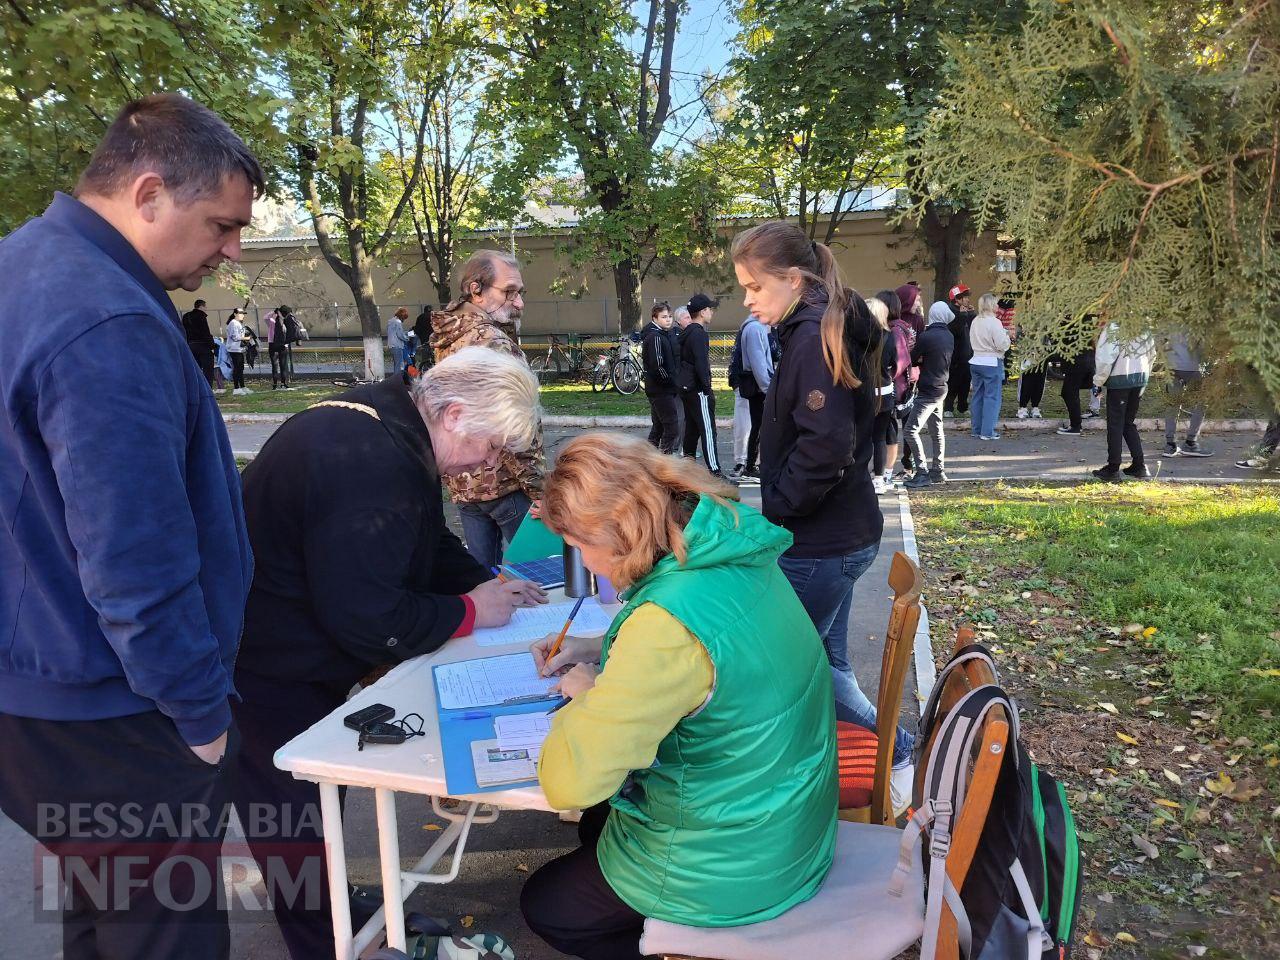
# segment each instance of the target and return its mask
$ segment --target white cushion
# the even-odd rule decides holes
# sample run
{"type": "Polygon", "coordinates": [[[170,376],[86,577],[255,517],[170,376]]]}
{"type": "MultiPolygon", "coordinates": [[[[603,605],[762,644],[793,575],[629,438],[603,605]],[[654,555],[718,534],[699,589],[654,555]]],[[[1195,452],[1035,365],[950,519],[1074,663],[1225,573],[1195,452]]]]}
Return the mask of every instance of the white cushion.
{"type": "Polygon", "coordinates": [[[912,873],[901,897],[890,896],[888,887],[897,862],[902,831],[895,828],[840,821],[834,863],[821,889],[814,897],[772,920],[743,926],[712,928],[686,926],[649,918],[639,945],[643,955],[673,955],[720,960],[797,960],[802,957],[826,960],[889,960],[920,939],[923,931],[923,885],[919,852],[912,858],[912,873]]]}

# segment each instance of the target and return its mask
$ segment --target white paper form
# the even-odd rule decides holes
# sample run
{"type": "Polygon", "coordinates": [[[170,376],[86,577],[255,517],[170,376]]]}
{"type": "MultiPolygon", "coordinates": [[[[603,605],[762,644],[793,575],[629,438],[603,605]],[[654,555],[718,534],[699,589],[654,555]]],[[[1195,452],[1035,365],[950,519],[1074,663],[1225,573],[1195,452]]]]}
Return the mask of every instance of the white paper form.
{"type": "Polygon", "coordinates": [[[540,756],[542,745],[549,733],[553,717],[545,713],[533,713],[531,714],[505,715],[495,718],[495,730],[499,747],[504,750],[527,751],[531,760],[536,764],[540,756]]]}
{"type": "MultiPolygon", "coordinates": [[[[558,634],[576,602],[572,600],[567,602],[551,603],[532,607],[516,608],[508,624],[502,627],[484,629],[476,632],[476,642],[482,646],[491,646],[522,642],[530,642],[550,634],[558,634]]],[[[578,635],[601,633],[608,629],[612,621],[612,615],[604,610],[596,598],[588,598],[583,603],[582,607],[570,627],[569,632],[578,635]]]]}
{"type": "Polygon", "coordinates": [[[439,706],[443,709],[465,709],[474,707],[498,705],[513,700],[546,696],[559,681],[557,677],[543,678],[538,673],[531,654],[525,652],[438,665],[434,669],[439,696],[439,706]]]}
{"type": "Polygon", "coordinates": [[[536,770],[533,761],[527,751],[522,749],[511,750],[502,748],[497,740],[478,740],[471,743],[473,765],[477,786],[484,787],[536,779],[536,770]]]}

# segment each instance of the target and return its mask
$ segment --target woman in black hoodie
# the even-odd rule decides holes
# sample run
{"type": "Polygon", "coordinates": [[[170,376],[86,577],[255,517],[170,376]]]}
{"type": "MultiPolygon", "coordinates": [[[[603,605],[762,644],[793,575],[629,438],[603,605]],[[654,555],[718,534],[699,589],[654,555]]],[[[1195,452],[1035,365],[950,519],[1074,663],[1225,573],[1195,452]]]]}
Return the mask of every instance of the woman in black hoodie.
{"type": "MultiPolygon", "coordinates": [[[[875,708],[860,690],[848,659],[848,624],[855,581],[875,562],[884,523],[869,471],[884,332],[872,317],[863,299],[845,284],[829,247],[812,241],[794,224],[772,221],[752,228],[734,238],[732,257],[747,309],[779,333],[783,354],[766,398],[760,441],[762,503],[765,517],[791,531],[795,541],[779,562],[822,637],[833,672],[836,700],[842,717],[874,730],[875,708]]],[[[911,736],[899,729],[893,763],[904,771],[911,761],[911,736]]]]}

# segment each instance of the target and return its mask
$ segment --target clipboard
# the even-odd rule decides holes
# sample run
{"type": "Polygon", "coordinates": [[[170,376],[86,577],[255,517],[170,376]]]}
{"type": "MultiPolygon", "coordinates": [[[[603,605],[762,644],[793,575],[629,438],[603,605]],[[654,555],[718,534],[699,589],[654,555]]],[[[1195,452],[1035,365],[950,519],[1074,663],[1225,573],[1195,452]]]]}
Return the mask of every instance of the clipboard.
{"type": "Polygon", "coordinates": [[[433,682],[435,686],[438,722],[447,789],[450,795],[458,796],[507,790],[537,784],[536,766],[531,777],[481,786],[477,780],[473,758],[473,744],[496,739],[495,719],[499,716],[538,713],[546,713],[559,699],[557,695],[515,703],[452,709],[440,707],[440,691],[436,675],[437,665],[432,672],[433,682]]]}

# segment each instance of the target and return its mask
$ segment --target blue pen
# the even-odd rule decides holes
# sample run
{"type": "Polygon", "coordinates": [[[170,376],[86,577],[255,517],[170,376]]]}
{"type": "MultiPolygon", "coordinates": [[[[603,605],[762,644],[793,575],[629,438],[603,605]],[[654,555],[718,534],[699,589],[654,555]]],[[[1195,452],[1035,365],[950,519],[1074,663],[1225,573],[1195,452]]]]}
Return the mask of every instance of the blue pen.
{"type": "Polygon", "coordinates": [[[456,720],[469,720],[488,719],[492,717],[492,713],[485,711],[466,711],[465,713],[449,718],[456,720]]]}
{"type": "Polygon", "coordinates": [[[546,712],[548,716],[558,711],[571,702],[571,698],[567,697],[562,697],[559,702],[546,712]]]}

